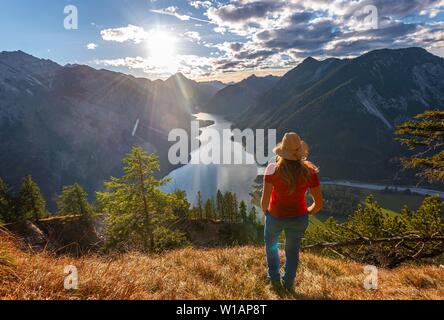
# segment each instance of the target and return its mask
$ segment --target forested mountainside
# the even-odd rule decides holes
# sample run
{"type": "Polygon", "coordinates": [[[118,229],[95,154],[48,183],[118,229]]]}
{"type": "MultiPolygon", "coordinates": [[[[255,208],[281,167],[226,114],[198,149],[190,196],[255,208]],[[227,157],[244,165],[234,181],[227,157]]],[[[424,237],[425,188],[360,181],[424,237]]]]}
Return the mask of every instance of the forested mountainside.
{"type": "Polygon", "coordinates": [[[320,166],[323,177],[338,179],[352,179],[364,181],[391,180],[401,176],[397,159],[406,151],[394,139],[394,131],[397,125],[428,109],[444,109],[444,60],[420,48],[408,48],[393,50],[385,49],[370,52],[354,59],[328,59],[321,62],[310,57],[288,73],[266,93],[260,96],[252,106],[240,116],[232,117],[237,127],[244,128],[277,128],[279,139],[286,131],[296,131],[307,141],[311,149],[311,159],[320,166]]]}

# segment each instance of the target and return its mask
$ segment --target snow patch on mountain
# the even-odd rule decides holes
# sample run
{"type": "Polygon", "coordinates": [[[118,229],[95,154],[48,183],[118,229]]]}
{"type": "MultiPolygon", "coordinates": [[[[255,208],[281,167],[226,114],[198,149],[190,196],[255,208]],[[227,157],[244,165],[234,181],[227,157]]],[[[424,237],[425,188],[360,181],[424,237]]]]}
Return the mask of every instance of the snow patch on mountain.
{"type": "Polygon", "coordinates": [[[362,105],[366,110],[369,113],[377,117],[392,131],[393,127],[380,111],[377,106],[378,105],[377,100],[379,100],[377,94],[374,89],[372,85],[368,85],[365,89],[360,88],[356,93],[356,95],[362,105]]]}

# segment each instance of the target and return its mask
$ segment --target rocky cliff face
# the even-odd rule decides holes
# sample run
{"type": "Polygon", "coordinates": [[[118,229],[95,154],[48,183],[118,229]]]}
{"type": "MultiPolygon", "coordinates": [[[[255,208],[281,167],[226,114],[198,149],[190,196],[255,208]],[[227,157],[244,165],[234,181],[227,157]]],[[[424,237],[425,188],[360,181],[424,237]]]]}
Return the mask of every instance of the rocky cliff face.
{"type": "Polygon", "coordinates": [[[23,248],[38,251],[47,250],[59,254],[70,254],[79,255],[96,251],[103,245],[103,220],[100,216],[93,221],[87,221],[78,216],[66,216],[64,217],[55,217],[42,220],[36,222],[26,221],[7,224],[4,228],[20,243],[23,248]]]}

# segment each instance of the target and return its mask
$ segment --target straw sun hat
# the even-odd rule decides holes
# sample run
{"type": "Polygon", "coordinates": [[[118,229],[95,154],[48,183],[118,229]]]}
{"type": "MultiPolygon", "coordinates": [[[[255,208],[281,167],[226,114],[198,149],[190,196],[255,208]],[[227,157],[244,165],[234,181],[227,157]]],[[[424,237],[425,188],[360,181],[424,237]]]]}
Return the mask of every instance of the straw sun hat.
{"type": "Polygon", "coordinates": [[[300,139],[299,135],[293,132],[289,133],[286,133],[282,141],[272,150],[275,154],[285,159],[290,160],[299,160],[307,158],[308,154],[308,145],[304,141],[300,139]]]}

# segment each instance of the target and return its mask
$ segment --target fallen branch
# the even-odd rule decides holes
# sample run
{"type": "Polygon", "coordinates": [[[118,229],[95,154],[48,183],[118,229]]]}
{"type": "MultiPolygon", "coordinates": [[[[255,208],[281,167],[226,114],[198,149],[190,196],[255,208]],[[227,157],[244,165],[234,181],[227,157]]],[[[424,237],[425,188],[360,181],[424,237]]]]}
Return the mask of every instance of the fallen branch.
{"type": "Polygon", "coordinates": [[[303,246],[302,249],[327,248],[341,247],[363,245],[371,245],[377,243],[387,243],[404,241],[419,242],[444,241],[444,236],[428,237],[401,236],[403,237],[380,238],[374,239],[363,238],[357,239],[341,242],[331,242],[319,243],[303,246]]]}

